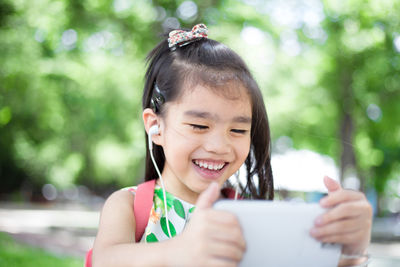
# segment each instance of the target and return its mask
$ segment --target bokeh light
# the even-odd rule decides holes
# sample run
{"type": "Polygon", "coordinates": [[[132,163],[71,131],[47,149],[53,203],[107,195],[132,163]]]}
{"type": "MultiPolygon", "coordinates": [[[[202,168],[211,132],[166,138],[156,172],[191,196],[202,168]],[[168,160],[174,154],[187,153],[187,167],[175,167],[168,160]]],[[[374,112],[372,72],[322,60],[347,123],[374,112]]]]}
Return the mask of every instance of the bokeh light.
{"type": "Polygon", "coordinates": [[[192,1],[183,1],[179,6],[177,10],[177,14],[179,18],[185,21],[192,21],[196,18],[198,10],[196,3],[195,3],[192,1]]]}

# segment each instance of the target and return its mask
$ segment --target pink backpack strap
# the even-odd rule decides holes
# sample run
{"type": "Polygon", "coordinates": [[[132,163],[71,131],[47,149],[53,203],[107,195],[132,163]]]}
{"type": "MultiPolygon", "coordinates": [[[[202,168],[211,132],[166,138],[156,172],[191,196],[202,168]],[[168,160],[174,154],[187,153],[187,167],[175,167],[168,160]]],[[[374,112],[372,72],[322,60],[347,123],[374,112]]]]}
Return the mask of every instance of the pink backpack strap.
{"type": "Polygon", "coordinates": [[[136,222],[136,226],[135,237],[136,242],[139,242],[143,235],[146,227],[148,223],[148,221],[153,204],[153,200],[155,185],[155,179],[140,184],[137,188],[135,195],[134,204],[134,214],[136,222]]]}
{"type": "MultiPolygon", "coordinates": [[[[151,180],[138,185],[135,195],[134,204],[134,214],[136,222],[136,226],[135,237],[136,242],[139,242],[144,233],[145,229],[147,225],[153,203],[153,199],[155,186],[155,180],[151,180]]],[[[86,253],[85,263],[85,267],[92,267],[92,248],[86,253]]]]}
{"type": "Polygon", "coordinates": [[[91,249],[86,253],[85,264],[84,266],[87,267],[92,267],[92,249],[91,249]]]}

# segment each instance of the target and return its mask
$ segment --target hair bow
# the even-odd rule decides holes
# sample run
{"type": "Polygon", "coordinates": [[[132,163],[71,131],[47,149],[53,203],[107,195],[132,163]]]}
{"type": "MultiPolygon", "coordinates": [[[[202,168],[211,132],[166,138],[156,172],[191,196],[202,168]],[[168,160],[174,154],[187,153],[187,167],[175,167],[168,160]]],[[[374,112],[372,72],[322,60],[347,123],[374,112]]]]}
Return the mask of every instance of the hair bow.
{"type": "Polygon", "coordinates": [[[201,38],[207,38],[208,28],[203,24],[198,24],[193,27],[191,31],[175,30],[174,30],[169,33],[168,44],[169,42],[169,47],[172,51],[176,49],[176,45],[177,46],[181,47],[188,44],[201,38]]]}

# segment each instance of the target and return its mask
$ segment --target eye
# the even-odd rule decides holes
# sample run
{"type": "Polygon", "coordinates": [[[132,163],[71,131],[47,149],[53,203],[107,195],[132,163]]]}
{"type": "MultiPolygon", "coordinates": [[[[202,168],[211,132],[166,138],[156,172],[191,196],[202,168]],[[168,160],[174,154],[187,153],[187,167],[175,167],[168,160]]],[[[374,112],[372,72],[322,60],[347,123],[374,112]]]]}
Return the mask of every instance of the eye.
{"type": "Polygon", "coordinates": [[[196,130],[203,130],[208,129],[208,126],[195,124],[190,124],[191,127],[196,130]]]}
{"type": "Polygon", "coordinates": [[[232,129],[231,132],[239,134],[246,134],[248,131],[249,130],[237,129],[232,129]]]}

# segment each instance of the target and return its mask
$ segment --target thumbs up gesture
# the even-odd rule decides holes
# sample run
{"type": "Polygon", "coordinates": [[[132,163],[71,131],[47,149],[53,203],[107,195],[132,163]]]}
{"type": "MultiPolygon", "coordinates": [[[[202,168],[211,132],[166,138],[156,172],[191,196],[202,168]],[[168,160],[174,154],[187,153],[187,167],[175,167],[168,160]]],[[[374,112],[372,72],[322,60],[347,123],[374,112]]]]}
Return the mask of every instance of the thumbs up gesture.
{"type": "Polygon", "coordinates": [[[211,183],[207,189],[203,192],[202,192],[197,200],[196,206],[196,210],[205,210],[211,208],[216,200],[219,198],[220,194],[219,185],[216,183],[211,183]]]}
{"type": "Polygon", "coordinates": [[[175,265],[184,266],[237,266],[243,256],[245,249],[245,241],[238,221],[235,215],[231,213],[212,209],[212,206],[219,197],[220,193],[220,189],[217,183],[211,183],[207,189],[201,193],[197,201],[195,211],[191,219],[183,233],[170,240],[181,253],[175,265]]]}
{"type": "Polygon", "coordinates": [[[311,231],[311,235],[322,242],[333,243],[339,243],[343,245],[342,252],[349,255],[364,254],[369,244],[372,224],[372,208],[363,193],[351,190],[344,190],[339,183],[329,177],[325,177],[324,180],[325,185],[328,190],[328,196],[324,197],[320,202],[321,206],[325,208],[330,208],[326,213],[318,217],[315,222],[315,226],[311,231]]]}

